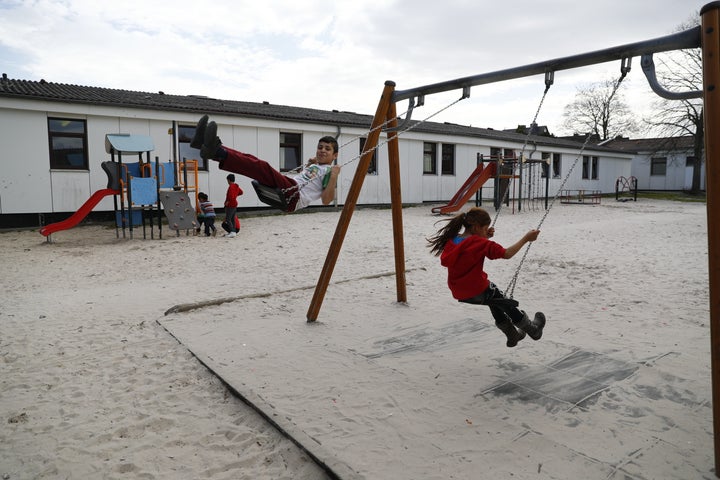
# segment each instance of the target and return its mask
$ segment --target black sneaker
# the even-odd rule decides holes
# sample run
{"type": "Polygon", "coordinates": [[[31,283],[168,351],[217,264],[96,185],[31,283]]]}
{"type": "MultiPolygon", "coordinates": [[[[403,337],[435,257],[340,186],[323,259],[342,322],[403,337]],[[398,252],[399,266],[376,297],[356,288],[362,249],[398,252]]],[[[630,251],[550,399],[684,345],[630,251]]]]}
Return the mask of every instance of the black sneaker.
{"type": "Polygon", "coordinates": [[[200,156],[205,160],[210,159],[214,159],[217,153],[218,149],[222,144],[217,134],[217,126],[214,121],[210,121],[207,125],[205,129],[203,144],[200,150],[200,156]]]}
{"type": "Polygon", "coordinates": [[[203,115],[197,123],[194,135],[190,143],[191,148],[200,149],[203,143],[205,135],[206,128],[208,121],[208,115],[203,115]]]}

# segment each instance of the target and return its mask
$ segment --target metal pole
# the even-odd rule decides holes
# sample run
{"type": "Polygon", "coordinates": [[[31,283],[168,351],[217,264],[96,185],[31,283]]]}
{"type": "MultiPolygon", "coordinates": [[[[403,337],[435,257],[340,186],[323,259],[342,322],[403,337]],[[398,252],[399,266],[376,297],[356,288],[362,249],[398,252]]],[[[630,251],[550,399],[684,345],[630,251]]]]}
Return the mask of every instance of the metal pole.
{"type": "Polygon", "coordinates": [[[720,2],[713,2],[704,6],[701,11],[703,79],[704,116],[707,210],[710,316],[712,393],[715,465],[715,475],[720,478],[720,263],[720,226],[717,221],[717,213],[720,209],[720,144],[716,135],[720,130],[720,2]]]}
{"type": "Polygon", "coordinates": [[[393,103],[415,97],[475,86],[563,70],[570,69],[629,58],[640,55],[681,49],[698,48],[700,44],[700,28],[696,27],[688,30],[667,36],[573,56],[549,60],[529,65],[462,78],[405,90],[399,90],[393,93],[393,103]]]}
{"type": "Polygon", "coordinates": [[[349,191],[332,241],[309,308],[307,314],[307,321],[312,322],[316,320],[335,265],[364,180],[380,136],[380,126],[385,123],[387,116],[395,83],[387,80],[372,123],[370,133],[365,144],[365,148],[358,165],[349,191]]]}

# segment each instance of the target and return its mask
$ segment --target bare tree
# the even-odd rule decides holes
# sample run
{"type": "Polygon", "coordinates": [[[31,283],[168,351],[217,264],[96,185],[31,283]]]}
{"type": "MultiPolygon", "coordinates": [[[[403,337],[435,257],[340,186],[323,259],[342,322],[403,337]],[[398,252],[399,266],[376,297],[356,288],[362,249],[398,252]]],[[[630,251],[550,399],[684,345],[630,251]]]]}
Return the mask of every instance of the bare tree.
{"type": "Polygon", "coordinates": [[[628,134],[637,131],[637,125],[628,106],[624,101],[621,93],[617,89],[619,80],[610,79],[578,88],[574,101],[565,106],[563,115],[564,119],[563,127],[574,133],[586,134],[590,132],[602,140],[606,140],[622,134],[628,134]]]}
{"type": "MultiPolygon", "coordinates": [[[[704,146],[703,105],[703,98],[683,100],[669,100],[660,98],[653,103],[653,113],[651,117],[644,119],[645,124],[658,134],[669,139],[684,136],[692,136],[694,153],[693,176],[691,193],[699,193],[701,184],[701,170],[704,146]]],[[[700,49],[688,49],[664,54],[656,62],[657,66],[656,75],[659,83],[667,90],[676,92],[691,91],[702,91],[702,57],[700,49]]],[[[685,31],[698,25],[699,11],[696,16],[680,25],[676,31],[685,31]]]]}

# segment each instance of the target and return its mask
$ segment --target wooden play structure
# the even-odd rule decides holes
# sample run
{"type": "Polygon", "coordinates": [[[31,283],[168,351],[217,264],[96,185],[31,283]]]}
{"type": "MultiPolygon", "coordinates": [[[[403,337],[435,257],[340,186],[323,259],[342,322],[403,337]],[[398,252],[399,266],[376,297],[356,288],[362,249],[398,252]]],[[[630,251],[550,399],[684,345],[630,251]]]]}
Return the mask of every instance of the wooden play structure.
{"type": "MultiPolygon", "coordinates": [[[[720,474],[720,223],[710,220],[716,218],[720,209],[720,137],[709,133],[720,131],[720,2],[711,2],[701,9],[701,26],[663,37],[574,56],[561,58],[509,69],[457,79],[405,90],[396,90],[394,81],[386,81],[353,179],[307,313],[307,322],[314,322],[317,318],[330,280],[369,165],[380,138],[380,129],[386,129],[389,164],[397,302],[406,302],[405,259],[402,220],[402,203],[399,161],[398,135],[412,127],[410,118],[415,105],[422,106],[427,95],[454,90],[462,90],[462,97],[454,103],[470,96],[470,88],[475,86],[535,75],[545,75],[547,87],[553,72],[620,60],[622,74],[628,73],[631,57],[640,56],[643,71],[653,91],[664,98],[673,99],[702,98],[704,103],[704,120],[707,187],[709,281],[714,428],[715,434],[715,473],[720,474]],[[664,89],[657,81],[652,58],[654,53],[699,48],[702,52],[703,91],[673,92],[664,89]],[[401,126],[398,121],[396,104],[407,99],[410,106],[401,126]]],[[[481,181],[479,174],[474,181],[481,181]]]]}

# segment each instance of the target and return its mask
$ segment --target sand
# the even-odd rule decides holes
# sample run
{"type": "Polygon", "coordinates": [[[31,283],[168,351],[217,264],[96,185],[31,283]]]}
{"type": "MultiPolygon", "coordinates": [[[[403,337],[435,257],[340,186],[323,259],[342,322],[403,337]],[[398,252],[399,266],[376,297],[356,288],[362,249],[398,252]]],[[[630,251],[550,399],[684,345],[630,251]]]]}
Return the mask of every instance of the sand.
{"type": "MultiPolygon", "coordinates": [[[[104,478],[182,479],[449,478],[626,479],[715,478],[712,439],[706,216],[705,204],[647,200],[621,203],[607,198],[599,205],[554,205],[520,270],[514,296],[525,310],[546,312],[549,324],[540,342],[527,338],[510,350],[486,308],[455,303],[445,285],[445,272],[424,244],[436,227],[429,205],[403,209],[408,302],[397,304],[390,209],[357,209],[316,322],[306,323],[306,315],[340,212],[245,217],[237,239],[176,236],[165,228],[162,239],[117,238],[114,227],[85,226],[54,234],[50,244],[34,230],[0,233],[2,270],[0,307],[0,476],[5,479],[104,478]]],[[[508,245],[539,223],[544,211],[505,212],[498,217],[495,241],[508,245]]],[[[486,265],[491,278],[504,290],[519,266],[519,256],[486,265]]]]}

